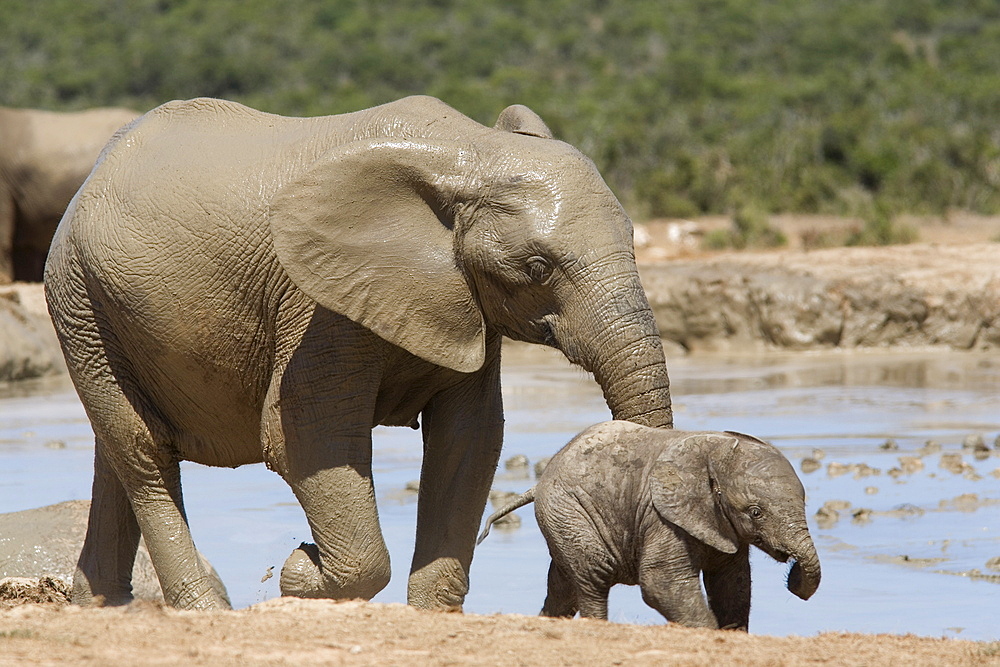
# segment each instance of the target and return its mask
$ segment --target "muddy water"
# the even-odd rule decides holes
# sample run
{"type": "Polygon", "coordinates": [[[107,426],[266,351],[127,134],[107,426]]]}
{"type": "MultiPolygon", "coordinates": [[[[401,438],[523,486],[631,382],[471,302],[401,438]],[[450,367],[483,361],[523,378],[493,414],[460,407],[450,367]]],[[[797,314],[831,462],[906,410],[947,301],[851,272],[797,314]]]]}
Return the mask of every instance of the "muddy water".
{"type": "MultiPolygon", "coordinates": [[[[1000,554],[1000,455],[993,445],[1000,431],[1000,359],[993,355],[923,352],[882,354],[767,355],[748,358],[701,357],[670,360],[678,428],[729,429],[755,434],[776,443],[800,471],[805,458],[816,462],[800,474],[808,493],[808,514],[823,566],[823,583],[812,600],[802,602],[784,589],[785,567],[754,550],[752,633],[810,635],[824,631],[886,632],[982,639],[999,639],[1000,573],[986,563],[1000,554]],[[962,440],[979,433],[991,451],[975,456],[962,440]]],[[[223,576],[235,605],[244,606],[278,595],[277,572],[291,548],[310,537],[302,513],[283,481],[260,465],[224,470],[184,465],[185,494],[195,540],[223,576]]],[[[82,409],[65,380],[0,386],[0,511],[14,511],[89,495],[93,439],[82,409]]],[[[557,451],[575,432],[609,416],[598,389],[590,378],[547,350],[509,348],[504,375],[507,429],[503,460],[522,454],[532,463],[557,451]]],[[[476,553],[468,611],[536,614],[543,599],[548,556],[529,507],[519,511],[521,528],[496,530],[476,553]]],[[[375,472],[381,519],[393,560],[393,582],[375,600],[403,602],[411,549],[417,499],[405,487],[419,476],[420,448],[418,434],[408,429],[376,429],[375,472]]],[[[636,588],[618,587],[612,592],[611,617],[621,622],[660,623],[663,619],[643,604],[636,588]]],[[[533,483],[531,470],[507,470],[502,463],[494,488],[521,492],[533,483]]]]}

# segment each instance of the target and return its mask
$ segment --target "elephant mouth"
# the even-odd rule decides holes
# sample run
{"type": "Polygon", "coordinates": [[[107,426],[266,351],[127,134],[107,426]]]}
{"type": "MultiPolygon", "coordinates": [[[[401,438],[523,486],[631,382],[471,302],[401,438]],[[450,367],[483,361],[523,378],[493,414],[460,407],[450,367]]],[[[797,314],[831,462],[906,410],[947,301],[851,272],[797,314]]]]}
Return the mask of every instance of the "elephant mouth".
{"type": "Polygon", "coordinates": [[[791,558],[790,554],[781,550],[770,547],[767,545],[759,542],[755,542],[754,545],[769,556],[778,562],[785,563],[791,558]]]}
{"type": "Polygon", "coordinates": [[[558,349],[559,347],[553,328],[552,324],[547,317],[543,317],[533,323],[537,335],[541,344],[558,349]]]}

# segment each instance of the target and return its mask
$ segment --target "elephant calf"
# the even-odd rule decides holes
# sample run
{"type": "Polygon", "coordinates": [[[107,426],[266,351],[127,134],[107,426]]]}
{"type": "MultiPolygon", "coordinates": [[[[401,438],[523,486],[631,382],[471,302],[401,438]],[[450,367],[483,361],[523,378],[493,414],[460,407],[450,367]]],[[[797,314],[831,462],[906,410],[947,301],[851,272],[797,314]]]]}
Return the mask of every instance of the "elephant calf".
{"type": "Polygon", "coordinates": [[[485,538],[493,521],[534,500],[538,524],[547,542],[552,559],[548,575],[548,592],[541,614],[547,616],[607,618],[608,591],[616,583],[640,585],[644,601],[670,621],[697,627],[747,629],[751,595],[749,545],[753,544],[780,562],[795,561],[788,575],[788,590],[807,600],[820,584],[820,563],[806,523],[803,488],[791,464],[776,448],[753,437],[731,432],[690,432],[652,428],[624,421],[610,421],[585,429],[552,458],[535,487],[489,517],[479,541],[485,538]],[[707,601],[700,582],[702,572],[707,601]]]}

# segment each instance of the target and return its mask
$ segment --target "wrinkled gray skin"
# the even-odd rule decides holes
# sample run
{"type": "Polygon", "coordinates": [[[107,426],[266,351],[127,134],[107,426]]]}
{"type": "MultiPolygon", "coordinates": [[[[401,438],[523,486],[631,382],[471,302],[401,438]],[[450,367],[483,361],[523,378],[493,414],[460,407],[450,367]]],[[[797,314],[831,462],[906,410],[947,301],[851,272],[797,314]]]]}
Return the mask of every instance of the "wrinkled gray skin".
{"type": "Polygon", "coordinates": [[[370,598],[389,582],[389,559],[377,517],[371,466],[371,429],[377,424],[421,427],[424,443],[415,546],[408,587],[409,603],[426,608],[461,609],[477,531],[501,448],[503,425],[499,370],[501,336],[552,346],[596,375],[614,417],[665,427],[672,423],[667,374],[661,342],[635,267],[629,219],[588,158],[551,137],[545,123],[523,106],[506,108],[493,128],[480,125],[433,98],[414,97],[360,112],[319,118],[284,118],[212,98],[173,102],[153,110],[115,138],[71,205],[54,239],[46,271],[46,295],[71,375],[96,432],[94,503],[73,597],[83,603],[98,592],[111,600],[128,600],[127,573],[141,531],[169,603],[181,607],[223,607],[197,563],[180,496],[179,460],[231,467],[263,461],[287,481],[303,508],[316,542],[294,550],[281,571],[281,592],[302,597],[370,598]]]}
{"type": "Polygon", "coordinates": [[[118,108],[102,108],[67,113],[0,107],[0,283],[16,280],[37,282],[42,280],[44,265],[50,242],[58,223],[71,199],[92,169],[101,150],[117,130],[138,116],[134,111],[118,108]]]}
{"type": "Polygon", "coordinates": [[[790,463],[776,448],[752,437],[736,433],[690,432],[650,428],[629,422],[611,421],[584,430],[551,459],[535,487],[488,518],[481,541],[498,518],[534,499],[536,517],[552,556],[543,615],[573,617],[578,611],[582,616],[607,619],[608,590],[615,584],[640,585],[644,601],[670,621],[695,627],[748,629],[751,587],[748,545],[754,545],[782,563],[794,559],[788,578],[788,590],[807,600],[820,584],[820,563],[806,524],[803,487],[790,463]]]}
{"type": "MultiPolygon", "coordinates": [[[[45,576],[53,577],[72,584],[76,565],[83,545],[90,505],[88,501],[75,500],[23,511],[0,514],[0,579],[8,577],[25,577],[35,579],[45,576]]],[[[144,543],[140,542],[132,572],[133,595],[138,599],[163,601],[163,596],[144,543]]],[[[210,579],[211,585],[222,598],[229,599],[225,587],[208,561],[199,552],[198,556],[210,579]]]]}

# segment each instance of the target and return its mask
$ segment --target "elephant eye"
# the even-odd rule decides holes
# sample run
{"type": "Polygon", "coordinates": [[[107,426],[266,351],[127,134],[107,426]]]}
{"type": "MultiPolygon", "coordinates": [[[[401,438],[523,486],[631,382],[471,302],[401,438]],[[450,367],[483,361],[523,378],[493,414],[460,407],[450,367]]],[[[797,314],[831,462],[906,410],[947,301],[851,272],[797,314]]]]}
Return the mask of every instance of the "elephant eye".
{"type": "Polygon", "coordinates": [[[543,284],[547,282],[552,274],[553,268],[550,262],[545,258],[538,256],[533,256],[527,260],[526,264],[525,271],[532,281],[539,284],[543,284]]]}
{"type": "Polygon", "coordinates": [[[755,519],[759,519],[763,517],[763,513],[761,509],[757,506],[751,506],[749,509],[749,513],[751,517],[755,519]]]}

